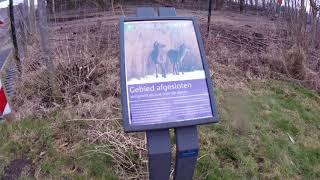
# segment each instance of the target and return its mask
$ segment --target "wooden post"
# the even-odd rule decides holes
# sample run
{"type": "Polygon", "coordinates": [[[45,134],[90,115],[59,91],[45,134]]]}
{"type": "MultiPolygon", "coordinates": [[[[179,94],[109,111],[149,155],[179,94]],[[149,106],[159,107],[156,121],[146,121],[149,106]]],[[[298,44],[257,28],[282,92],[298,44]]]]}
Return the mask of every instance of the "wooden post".
{"type": "Polygon", "coordinates": [[[14,57],[16,64],[17,69],[20,75],[21,71],[21,62],[18,53],[18,46],[16,34],[15,24],[14,13],[13,4],[13,0],[9,0],[9,13],[10,21],[11,35],[13,46],[14,57]]]}
{"type": "Polygon", "coordinates": [[[57,84],[55,82],[54,73],[55,69],[52,58],[50,50],[49,41],[48,26],[47,17],[47,13],[46,0],[38,0],[39,23],[40,39],[40,43],[43,55],[44,56],[47,70],[48,80],[49,86],[51,89],[50,95],[52,96],[54,100],[58,100],[56,99],[59,98],[60,93],[59,92],[57,84]]]}

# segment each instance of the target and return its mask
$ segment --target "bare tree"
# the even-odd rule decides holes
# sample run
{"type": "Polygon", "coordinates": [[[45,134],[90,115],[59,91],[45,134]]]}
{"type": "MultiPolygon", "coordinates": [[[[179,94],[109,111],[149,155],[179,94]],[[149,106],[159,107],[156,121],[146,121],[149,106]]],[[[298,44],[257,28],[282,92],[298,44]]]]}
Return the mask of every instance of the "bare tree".
{"type": "Polygon", "coordinates": [[[52,0],[52,12],[54,15],[56,10],[55,9],[55,0],[52,0]]]}
{"type": "Polygon", "coordinates": [[[318,4],[317,4],[316,0],[310,0],[310,5],[312,9],[312,44],[314,44],[315,39],[316,41],[317,35],[316,37],[317,33],[318,20],[317,16],[320,9],[320,5],[318,4]]]}
{"type": "Polygon", "coordinates": [[[250,4],[250,6],[253,6],[253,0],[249,0],[250,4]]]}
{"type": "Polygon", "coordinates": [[[216,0],[215,6],[215,10],[221,10],[222,9],[224,4],[224,0],[216,0]]]}
{"type": "Polygon", "coordinates": [[[259,1],[257,0],[255,0],[255,8],[258,9],[259,3],[258,5],[259,1]]]}
{"type": "Polygon", "coordinates": [[[24,18],[23,16],[25,24],[27,28],[26,28],[28,32],[29,30],[30,25],[29,27],[30,23],[29,25],[29,9],[28,0],[24,0],[23,2],[24,12],[23,10],[24,15],[23,13],[24,18]]]}
{"type": "Polygon", "coordinates": [[[35,21],[35,5],[34,0],[30,0],[29,3],[30,1],[29,17],[30,27],[30,31],[31,33],[35,33],[36,26],[35,23],[36,19],[35,21]]]}
{"type": "Polygon", "coordinates": [[[243,12],[244,8],[245,0],[239,0],[239,4],[240,12],[243,12]]]}
{"type": "Polygon", "coordinates": [[[265,10],[266,4],[266,0],[262,0],[262,6],[265,10]]]}

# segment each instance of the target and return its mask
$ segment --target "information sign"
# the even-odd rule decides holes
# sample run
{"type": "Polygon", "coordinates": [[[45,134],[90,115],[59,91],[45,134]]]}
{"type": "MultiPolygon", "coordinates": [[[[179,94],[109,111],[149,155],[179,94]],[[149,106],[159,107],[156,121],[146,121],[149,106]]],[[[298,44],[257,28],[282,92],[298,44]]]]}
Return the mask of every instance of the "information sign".
{"type": "Polygon", "coordinates": [[[207,61],[204,52],[203,44],[200,36],[199,29],[194,18],[178,17],[171,18],[167,17],[153,17],[151,18],[123,18],[120,22],[121,69],[122,95],[122,100],[125,131],[141,131],[194,125],[208,123],[217,122],[217,116],[211,78],[208,69],[207,61]]]}

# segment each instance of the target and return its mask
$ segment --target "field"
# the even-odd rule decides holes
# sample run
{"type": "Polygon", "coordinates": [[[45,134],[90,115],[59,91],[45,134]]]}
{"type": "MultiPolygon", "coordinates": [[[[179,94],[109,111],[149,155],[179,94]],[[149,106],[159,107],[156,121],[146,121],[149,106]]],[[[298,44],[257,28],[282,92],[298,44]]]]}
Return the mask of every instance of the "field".
{"type": "MultiPolygon", "coordinates": [[[[305,77],[315,80],[319,78],[320,65],[318,53],[315,49],[312,58],[303,53],[299,54],[302,50],[292,45],[292,41],[281,18],[272,19],[253,11],[241,14],[232,10],[214,11],[209,33],[206,32],[206,11],[199,10],[177,9],[177,14],[183,16],[194,16],[199,20],[200,28],[204,41],[212,78],[215,83],[215,91],[220,119],[220,124],[198,126],[201,147],[194,179],[320,179],[320,98],[318,81],[304,81],[294,77],[293,63],[300,62],[291,60],[302,55],[305,77]]],[[[96,13],[94,17],[74,18],[70,17],[64,21],[58,18],[50,23],[50,41],[55,68],[55,76],[59,88],[61,101],[54,101],[54,97],[48,96],[50,89],[47,84],[45,63],[39,49],[39,43],[35,39],[23,61],[23,76],[16,81],[16,95],[13,100],[14,118],[0,124],[0,178],[41,179],[147,179],[147,153],[144,133],[125,134],[122,127],[120,83],[119,72],[119,34],[118,19],[122,14],[117,11],[114,15],[110,11],[103,13],[96,13]]],[[[132,15],[134,7],[130,5],[115,9],[127,15],[132,15]]],[[[174,139],[172,131],[172,144],[174,139]]]]}
{"type": "MultiPolygon", "coordinates": [[[[216,91],[221,119],[221,123],[199,127],[201,143],[201,148],[196,171],[195,179],[246,179],[255,177],[261,179],[318,179],[320,175],[319,167],[320,157],[320,141],[319,136],[320,124],[319,120],[320,114],[319,96],[313,92],[295,84],[278,81],[262,83],[254,82],[249,84],[250,88],[242,91],[231,89],[223,90],[219,88],[216,91]]],[[[118,175],[114,166],[113,155],[108,153],[114,149],[107,144],[88,140],[86,133],[93,122],[89,120],[68,121],[62,120],[59,114],[52,114],[50,119],[24,119],[18,122],[9,122],[0,124],[0,163],[0,174],[7,176],[18,175],[7,169],[14,165],[14,160],[26,161],[21,174],[22,178],[33,177],[40,178],[59,178],[86,179],[90,178],[99,179],[127,179],[118,175]]],[[[128,151],[127,156],[135,163],[141,161],[146,166],[145,150],[142,150],[143,158],[138,157],[136,153],[128,151]]],[[[140,173],[140,177],[147,176],[140,173]]]]}

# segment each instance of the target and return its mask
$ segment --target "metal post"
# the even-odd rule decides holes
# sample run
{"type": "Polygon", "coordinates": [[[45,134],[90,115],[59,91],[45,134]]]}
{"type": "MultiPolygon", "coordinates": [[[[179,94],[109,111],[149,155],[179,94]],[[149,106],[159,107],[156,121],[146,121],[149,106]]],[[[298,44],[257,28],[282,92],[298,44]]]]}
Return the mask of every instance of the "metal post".
{"type": "Polygon", "coordinates": [[[156,130],[148,131],[146,132],[148,149],[148,156],[149,160],[148,164],[149,172],[149,179],[152,180],[169,180],[171,168],[171,149],[170,136],[169,129],[166,129],[162,130],[156,130]]]}
{"type": "Polygon", "coordinates": [[[210,28],[211,17],[212,7],[212,0],[209,0],[209,4],[208,15],[207,30],[208,35],[209,34],[210,28]]]}
{"type": "MultiPolygon", "coordinates": [[[[189,126],[191,127],[186,127],[176,128],[175,131],[177,147],[176,157],[175,176],[175,180],[192,180],[197,159],[199,148],[199,144],[197,128],[196,126],[189,126]]],[[[175,8],[165,8],[161,7],[160,9],[159,7],[159,16],[176,16],[176,13],[175,8]]]]}
{"type": "Polygon", "coordinates": [[[196,165],[199,149],[199,142],[197,128],[196,126],[190,126],[188,127],[175,128],[175,132],[177,146],[176,157],[175,171],[175,175],[174,179],[177,180],[192,180],[192,179],[196,165]]]}
{"type": "Polygon", "coordinates": [[[14,49],[14,57],[19,75],[21,72],[21,63],[20,58],[18,54],[19,50],[18,51],[18,46],[16,34],[15,21],[14,15],[13,0],[9,0],[9,12],[10,22],[11,36],[14,49]]]}
{"type": "MultiPolygon", "coordinates": [[[[163,129],[161,130],[155,130],[147,131],[146,133],[147,139],[148,153],[148,157],[149,179],[152,180],[169,180],[170,176],[171,168],[171,149],[170,136],[169,129],[163,129]]],[[[152,8],[138,8],[136,14],[139,17],[144,17],[157,16],[157,12],[152,8]]]]}

